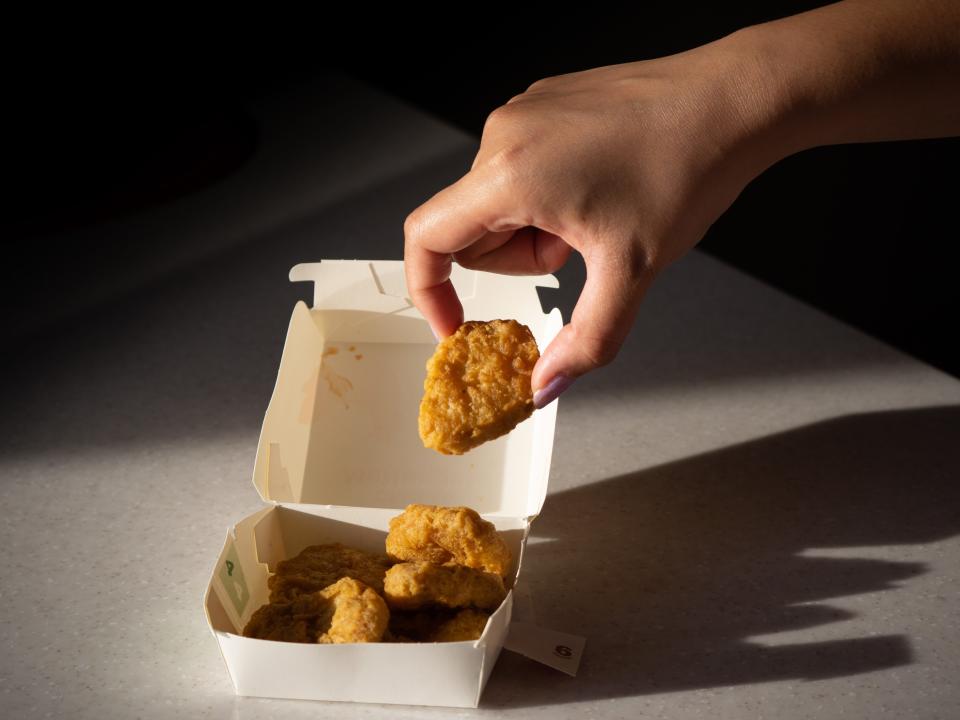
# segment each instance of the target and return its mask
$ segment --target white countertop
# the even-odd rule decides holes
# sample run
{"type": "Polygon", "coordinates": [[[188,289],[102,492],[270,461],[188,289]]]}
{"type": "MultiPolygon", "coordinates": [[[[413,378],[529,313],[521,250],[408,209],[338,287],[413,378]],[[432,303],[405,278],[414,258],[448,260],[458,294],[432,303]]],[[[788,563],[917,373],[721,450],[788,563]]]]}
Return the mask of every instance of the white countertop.
{"type": "MultiPolygon", "coordinates": [[[[477,711],[237,699],[203,615],[201,598],[227,526],[261,506],[250,480],[259,427],[273,384],[291,306],[309,290],[286,282],[290,265],[323,257],[400,258],[405,213],[470,166],[476,141],[367,88],[334,78],[254,112],[264,126],[261,149],[239,175],[152,219],[132,218],[110,229],[157,243],[160,272],[143,271],[133,292],[123,284],[92,299],[82,314],[38,332],[4,360],[0,455],[0,593],[0,707],[8,718],[325,717],[724,718],[957,718],[960,703],[960,383],[698,252],[665,272],[645,303],[637,326],[616,364],[578,383],[561,400],[549,496],[526,555],[518,613],[539,624],[584,635],[589,641],[579,676],[573,679],[504,650],[477,711]],[[176,253],[164,254],[164,236],[179,238],[176,253]]],[[[582,269],[562,270],[555,301],[568,312],[582,269]]]]}

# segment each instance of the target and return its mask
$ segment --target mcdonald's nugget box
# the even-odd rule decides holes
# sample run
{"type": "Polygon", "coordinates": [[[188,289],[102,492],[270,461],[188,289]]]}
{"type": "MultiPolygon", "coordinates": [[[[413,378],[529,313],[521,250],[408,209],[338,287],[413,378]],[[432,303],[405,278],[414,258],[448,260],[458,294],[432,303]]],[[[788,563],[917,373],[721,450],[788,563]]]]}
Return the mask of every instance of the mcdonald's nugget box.
{"type": "MultiPolygon", "coordinates": [[[[445,456],[424,448],[418,435],[417,419],[427,361],[436,346],[430,328],[407,297],[402,261],[325,261],[294,266],[289,279],[314,283],[313,307],[299,301],[293,308],[276,385],[265,416],[252,479],[265,507],[230,528],[204,597],[206,615],[238,695],[359,702],[475,707],[510,631],[515,592],[530,524],[542,508],[547,490],[557,403],[538,411],[507,435],[460,456],[445,456]],[[389,521],[411,503],[470,506],[496,525],[512,551],[513,565],[505,581],[510,590],[477,641],[437,643],[300,644],[242,637],[241,632],[253,613],[268,600],[267,580],[278,561],[295,556],[308,545],[335,542],[382,554],[389,521]]],[[[558,287],[554,276],[512,277],[455,268],[452,278],[468,319],[513,318],[529,326],[542,349],[562,327],[559,310],[543,313],[536,287],[558,287]]],[[[515,628],[515,636],[529,639],[529,627],[515,628]]]]}

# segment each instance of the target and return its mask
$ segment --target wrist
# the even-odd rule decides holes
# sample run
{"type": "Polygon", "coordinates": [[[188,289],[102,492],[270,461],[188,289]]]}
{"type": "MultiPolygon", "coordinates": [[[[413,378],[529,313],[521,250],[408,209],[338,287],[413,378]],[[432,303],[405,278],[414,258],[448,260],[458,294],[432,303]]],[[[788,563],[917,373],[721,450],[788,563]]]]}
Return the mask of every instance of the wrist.
{"type": "Polygon", "coordinates": [[[846,1],[783,19],[746,28],[718,42],[750,61],[742,69],[759,100],[752,111],[762,110],[762,135],[771,163],[800,150],[823,145],[954,135],[960,125],[960,96],[955,91],[960,73],[960,47],[956,40],[960,24],[960,11],[953,1],[905,3],[900,0],[846,1]]]}
{"type": "Polygon", "coordinates": [[[788,75],[787,59],[767,26],[752,26],[738,31],[713,43],[721,57],[719,82],[725,90],[734,109],[740,128],[739,143],[748,166],[747,171],[752,179],[774,164],[788,156],[813,146],[804,131],[802,116],[803,101],[798,94],[799,87],[788,75]]]}

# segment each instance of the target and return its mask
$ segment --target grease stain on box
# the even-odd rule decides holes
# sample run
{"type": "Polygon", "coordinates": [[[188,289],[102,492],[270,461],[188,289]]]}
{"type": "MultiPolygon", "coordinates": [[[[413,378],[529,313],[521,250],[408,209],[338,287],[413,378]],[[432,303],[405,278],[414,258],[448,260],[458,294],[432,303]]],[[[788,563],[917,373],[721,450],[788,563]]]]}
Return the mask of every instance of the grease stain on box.
{"type": "Polygon", "coordinates": [[[353,383],[346,377],[338,373],[332,369],[325,359],[321,361],[320,373],[324,380],[330,393],[337,397],[343,404],[345,409],[349,409],[349,405],[346,400],[345,395],[353,389],[353,383]]]}

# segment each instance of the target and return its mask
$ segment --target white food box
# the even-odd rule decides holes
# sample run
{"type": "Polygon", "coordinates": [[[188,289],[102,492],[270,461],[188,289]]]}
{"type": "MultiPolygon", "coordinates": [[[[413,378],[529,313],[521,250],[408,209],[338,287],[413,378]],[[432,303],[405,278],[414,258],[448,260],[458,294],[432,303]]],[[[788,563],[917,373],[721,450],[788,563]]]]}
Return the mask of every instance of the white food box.
{"type": "MultiPolygon", "coordinates": [[[[238,695],[337,701],[476,707],[510,628],[515,593],[511,590],[477,641],[445,643],[298,644],[241,637],[240,630],[268,597],[267,578],[277,561],[297,555],[306,546],[334,541],[382,554],[389,520],[410,503],[471,506],[496,525],[512,551],[513,565],[506,582],[511,589],[517,583],[530,524],[540,511],[546,496],[558,403],[539,410],[507,435],[460,456],[445,456],[423,447],[418,434],[417,418],[427,360],[436,346],[429,326],[407,298],[402,261],[325,261],[294,266],[289,279],[314,282],[313,309],[301,301],[293,308],[276,385],[265,416],[256,456],[253,483],[267,507],[241,520],[229,532],[204,596],[205,612],[238,695]]],[[[452,278],[468,319],[514,318],[528,326],[543,349],[563,326],[559,310],[543,313],[536,287],[558,287],[555,276],[513,277],[473,271],[454,266],[452,278]]],[[[514,636],[529,635],[529,627],[516,626],[514,636]]],[[[569,659],[568,648],[560,644],[558,658],[569,659]]]]}

